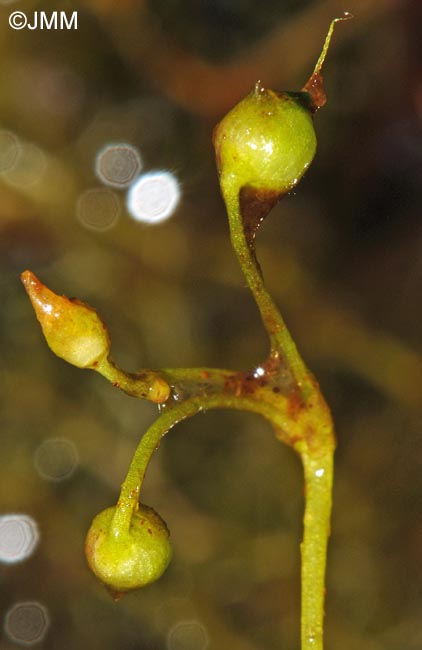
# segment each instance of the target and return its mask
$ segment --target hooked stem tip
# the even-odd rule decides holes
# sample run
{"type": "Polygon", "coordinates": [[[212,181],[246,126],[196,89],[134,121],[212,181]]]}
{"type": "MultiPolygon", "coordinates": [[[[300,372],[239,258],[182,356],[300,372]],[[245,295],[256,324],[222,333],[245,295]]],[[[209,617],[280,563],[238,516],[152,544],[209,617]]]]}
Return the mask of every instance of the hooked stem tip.
{"type": "Polygon", "coordinates": [[[336,18],[331,21],[329,29],[324,43],[323,48],[317,62],[312,76],[319,74],[326,57],[330,44],[331,39],[334,29],[336,23],[352,19],[354,16],[349,12],[345,11],[342,16],[336,18]]]}

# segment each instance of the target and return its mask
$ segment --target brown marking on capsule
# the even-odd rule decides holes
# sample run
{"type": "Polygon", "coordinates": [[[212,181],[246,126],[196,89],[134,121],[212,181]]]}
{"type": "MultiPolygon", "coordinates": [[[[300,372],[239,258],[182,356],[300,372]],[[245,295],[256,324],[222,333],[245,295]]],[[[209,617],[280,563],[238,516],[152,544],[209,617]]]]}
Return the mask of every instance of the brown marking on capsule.
{"type": "Polygon", "coordinates": [[[94,555],[96,548],[97,542],[99,537],[107,531],[102,528],[95,532],[90,532],[87,536],[85,540],[85,554],[88,560],[94,555]]]}
{"type": "Polygon", "coordinates": [[[148,527],[147,531],[151,536],[153,534],[151,529],[149,528],[148,527]]]}
{"type": "Polygon", "coordinates": [[[220,174],[221,168],[221,159],[220,146],[218,142],[226,139],[227,137],[226,133],[219,134],[218,132],[221,127],[221,121],[213,129],[212,137],[212,141],[215,151],[217,168],[220,174]]]}
{"type": "Polygon", "coordinates": [[[205,370],[201,372],[201,377],[204,379],[208,379],[210,376],[210,372],[205,370]]]}
{"type": "Polygon", "coordinates": [[[324,88],[322,74],[319,72],[314,72],[309,79],[305,85],[302,90],[305,92],[307,92],[310,98],[310,109],[313,113],[325,105],[327,100],[326,95],[324,88]]]}

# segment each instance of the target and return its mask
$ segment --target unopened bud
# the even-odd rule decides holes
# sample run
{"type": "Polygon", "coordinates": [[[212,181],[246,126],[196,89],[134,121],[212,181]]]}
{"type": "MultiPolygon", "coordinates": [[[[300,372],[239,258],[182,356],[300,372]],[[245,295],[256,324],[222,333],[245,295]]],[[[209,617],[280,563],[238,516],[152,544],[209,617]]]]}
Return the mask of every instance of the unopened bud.
{"type": "Polygon", "coordinates": [[[48,345],[57,356],[74,365],[81,368],[94,368],[109,354],[110,342],[107,330],[105,326],[94,309],[80,301],[57,295],[39,281],[32,272],[27,270],[20,276],[28,294],[48,345]]]}

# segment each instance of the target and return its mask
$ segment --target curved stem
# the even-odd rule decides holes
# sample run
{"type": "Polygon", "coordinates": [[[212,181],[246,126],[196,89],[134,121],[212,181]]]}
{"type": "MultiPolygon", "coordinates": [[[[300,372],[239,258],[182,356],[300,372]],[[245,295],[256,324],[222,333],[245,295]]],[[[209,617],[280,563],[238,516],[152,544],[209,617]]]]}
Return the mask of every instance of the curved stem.
{"type": "Polygon", "coordinates": [[[239,194],[239,188],[234,184],[232,179],[221,176],[220,181],[224,199],[226,204],[229,220],[231,241],[243,273],[257,305],[264,325],[269,335],[271,352],[274,355],[278,355],[284,360],[292,373],[297,384],[299,385],[308,378],[309,374],[299,354],[295,344],[277,307],[265,286],[262,275],[258,267],[253,250],[248,244],[246,237],[242,218],[239,194]]]}
{"type": "Polygon", "coordinates": [[[277,402],[273,403],[261,399],[260,391],[253,395],[240,395],[220,391],[206,396],[201,392],[178,403],[165,406],[163,411],[157,420],[153,423],[142,437],[133,457],[127,474],[122,486],[112,525],[112,532],[116,537],[120,532],[129,529],[132,516],[138,507],[140,491],[147,467],[155,450],[159,447],[161,440],[175,424],[202,411],[213,409],[233,409],[254,412],[263,416],[273,425],[277,432],[283,430],[289,417],[288,410],[288,403],[285,397],[277,395],[277,402]]]}
{"type": "Polygon", "coordinates": [[[132,516],[138,507],[140,490],[148,464],[155,450],[159,447],[161,440],[175,424],[201,411],[213,408],[235,408],[260,412],[266,411],[263,405],[250,399],[237,400],[231,395],[220,394],[207,397],[197,396],[182,402],[165,410],[155,422],[149,428],[141,439],[133,457],[126,477],[122,485],[120,496],[116,508],[111,528],[111,532],[115,537],[129,528],[132,516]]]}
{"type": "Polygon", "coordinates": [[[127,474],[122,486],[120,496],[116,508],[111,527],[111,531],[114,536],[118,536],[121,532],[129,529],[132,516],[139,506],[139,494],[148,464],[154,452],[158,447],[162,438],[176,423],[200,410],[197,404],[191,405],[185,402],[176,407],[165,411],[150,427],[142,437],[133,457],[127,474]]]}
{"type": "MultiPolygon", "coordinates": [[[[321,412],[315,418],[304,413],[305,420],[298,416],[297,429],[303,433],[296,442],[291,440],[292,444],[300,454],[304,468],[306,504],[304,518],[304,533],[301,547],[302,561],[301,573],[302,589],[302,609],[301,626],[302,650],[323,650],[323,623],[325,588],[324,590],[326,555],[330,524],[334,440],[328,414],[321,412]]],[[[136,450],[122,487],[110,532],[116,537],[129,529],[133,513],[138,509],[140,491],[148,464],[154,452],[159,446],[162,439],[175,424],[201,411],[228,408],[254,412],[266,418],[277,431],[286,426],[286,418],[290,417],[288,400],[284,397],[278,397],[276,402],[262,400],[260,395],[239,395],[220,392],[213,395],[198,394],[179,403],[164,407],[164,411],[143,436],[136,450]]]]}

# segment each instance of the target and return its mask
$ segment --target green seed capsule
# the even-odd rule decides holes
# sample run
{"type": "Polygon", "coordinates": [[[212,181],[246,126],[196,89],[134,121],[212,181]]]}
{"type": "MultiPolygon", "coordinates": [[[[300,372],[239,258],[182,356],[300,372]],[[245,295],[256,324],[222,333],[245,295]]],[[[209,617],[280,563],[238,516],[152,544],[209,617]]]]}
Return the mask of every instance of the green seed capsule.
{"type": "Polygon", "coordinates": [[[85,550],[88,563],[93,572],[115,595],[142,587],[160,578],[170,562],[172,551],[169,539],[169,532],[165,523],[157,513],[150,507],[140,504],[139,509],[132,516],[129,531],[112,532],[112,521],[117,507],[108,508],[95,517],[88,532],[85,545],[85,550]]]}
{"type": "Polygon", "coordinates": [[[214,142],[221,185],[226,201],[231,201],[242,190],[246,189],[247,201],[257,199],[271,206],[279,198],[291,190],[299,181],[311,163],[316,151],[316,137],[313,124],[313,113],[324,104],[326,100],[322,81],[321,68],[325,59],[335,24],[339,21],[350,19],[351,15],[346,13],[341,17],[335,19],[331,22],[323,48],[312,75],[301,92],[289,92],[277,93],[263,87],[259,81],[253,90],[230,111],[214,129],[214,142]]]}
{"type": "Polygon", "coordinates": [[[230,186],[238,191],[244,187],[251,187],[259,193],[269,193],[280,196],[288,192],[295,186],[311,163],[316,151],[316,138],[311,112],[306,104],[307,93],[294,95],[287,93],[278,94],[261,86],[258,81],[253,91],[231,110],[217,126],[214,135],[214,141],[222,186],[230,186]]]}

